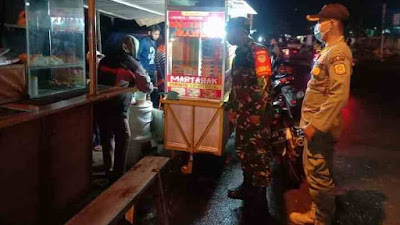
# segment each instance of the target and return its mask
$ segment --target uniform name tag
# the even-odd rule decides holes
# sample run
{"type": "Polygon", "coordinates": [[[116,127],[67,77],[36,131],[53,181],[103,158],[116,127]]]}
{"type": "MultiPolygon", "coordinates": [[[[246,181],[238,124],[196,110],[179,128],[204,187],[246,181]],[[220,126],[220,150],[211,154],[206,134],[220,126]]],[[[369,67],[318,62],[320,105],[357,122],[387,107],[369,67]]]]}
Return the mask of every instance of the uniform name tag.
{"type": "Polygon", "coordinates": [[[341,56],[337,56],[333,58],[330,60],[331,65],[332,64],[336,62],[341,61],[343,61],[341,62],[345,61],[345,57],[341,56]]]}

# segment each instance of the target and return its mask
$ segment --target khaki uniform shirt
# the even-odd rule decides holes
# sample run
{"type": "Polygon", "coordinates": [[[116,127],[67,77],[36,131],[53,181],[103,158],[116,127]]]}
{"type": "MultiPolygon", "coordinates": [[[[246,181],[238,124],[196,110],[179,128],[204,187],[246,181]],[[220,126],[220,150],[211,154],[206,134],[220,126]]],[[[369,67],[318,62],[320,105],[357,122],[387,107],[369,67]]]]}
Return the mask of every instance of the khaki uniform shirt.
{"type": "Polygon", "coordinates": [[[351,79],[353,60],[351,51],[343,37],[340,41],[327,46],[322,50],[318,59],[313,66],[311,73],[311,78],[309,82],[303,103],[302,110],[302,114],[300,126],[304,127],[306,125],[310,124],[320,131],[325,133],[330,132],[336,139],[339,138],[341,127],[341,111],[346,105],[349,97],[350,87],[350,77],[351,79]]]}

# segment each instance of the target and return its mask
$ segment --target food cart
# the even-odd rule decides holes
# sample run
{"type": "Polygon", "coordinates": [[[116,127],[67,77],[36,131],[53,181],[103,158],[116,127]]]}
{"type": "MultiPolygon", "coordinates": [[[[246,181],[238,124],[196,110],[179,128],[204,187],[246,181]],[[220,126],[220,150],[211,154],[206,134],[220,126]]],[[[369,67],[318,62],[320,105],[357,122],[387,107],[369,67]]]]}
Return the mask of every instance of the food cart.
{"type": "Polygon", "coordinates": [[[163,99],[165,114],[164,124],[165,136],[165,148],[174,151],[184,151],[190,154],[188,164],[182,167],[182,172],[186,174],[192,173],[193,163],[193,154],[198,153],[206,153],[221,156],[223,148],[229,134],[228,124],[223,106],[228,96],[229,88],[226,84],[225,72],[230,66],[234,49],[228,46],[225,37],[225,23],[229,17],[245,16],[256,13],[246,2],[240,0],[192,1],[167,0],[166,17],[166,43],[167,47],[166,68],[166,92],[176,92],[180,95],[178,100],[163,99]]]}

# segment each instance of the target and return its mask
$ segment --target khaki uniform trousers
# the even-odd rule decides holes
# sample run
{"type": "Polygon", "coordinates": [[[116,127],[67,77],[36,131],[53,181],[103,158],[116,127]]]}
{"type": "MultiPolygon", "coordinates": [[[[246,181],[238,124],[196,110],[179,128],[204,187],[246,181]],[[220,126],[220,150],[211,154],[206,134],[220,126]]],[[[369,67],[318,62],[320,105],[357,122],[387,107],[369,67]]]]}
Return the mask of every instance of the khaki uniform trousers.
{"type": "Polygon", "coordinates": [[[313,203],[316,205],[316,217],[318,225],[331,225],[335,210],[334,182],[332,176],[332,170],[334,146],[336,141],[330,133],[317,132],[314,137],[310,142],[306,141],[303,156],[303,164],[307,181],[310,187],[309,188],[313,203]]]}

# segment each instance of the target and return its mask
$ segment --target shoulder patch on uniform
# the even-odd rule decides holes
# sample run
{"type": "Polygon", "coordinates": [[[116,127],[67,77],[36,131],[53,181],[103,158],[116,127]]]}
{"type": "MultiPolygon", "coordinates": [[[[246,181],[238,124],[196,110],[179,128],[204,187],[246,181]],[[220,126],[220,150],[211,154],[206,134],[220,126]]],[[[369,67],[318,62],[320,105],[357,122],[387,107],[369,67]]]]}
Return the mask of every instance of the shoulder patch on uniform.
{"type": "Polygon", "coordinates": [[[317,65],[316,67],[314,67],[313,71],[312,69],[312,73],[314,76],[318,76],[320,74],[321,70],[317,65]]]}
{"type": "Polygon", "coordinates": [[[332,64],[336,62],[343,61],[345,61],[345,57],[343,56],[336,56],[332,58],[332,60],[331,58],[329,62],[332,64]]]}
{"type": "Polygon", "coordinates": [[[272,73],[272,71],[270,59],[268,52],[266,49],[257,49],[254,53],[254,58],[256,75],[259,77],[263,77],[270,76],[272,73]]]}
{"type": "Polygon", "coordinates": [[[343,64],[338,64],[334,66],[334,67],[336,74],[341,75],[342,75],[346,73],[346,68],[345,64],[341,63],[343,64]]]}

